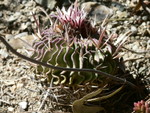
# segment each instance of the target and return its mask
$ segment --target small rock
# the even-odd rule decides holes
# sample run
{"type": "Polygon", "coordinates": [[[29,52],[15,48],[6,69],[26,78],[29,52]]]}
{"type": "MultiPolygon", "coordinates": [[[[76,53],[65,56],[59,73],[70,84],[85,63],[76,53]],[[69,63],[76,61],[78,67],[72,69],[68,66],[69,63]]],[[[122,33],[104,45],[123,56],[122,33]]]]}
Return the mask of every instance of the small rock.
{"type": "Polygon", "coordinates": [[[31,35],[24,35],[26,36],[22,35],[24,36],[19,35],[21,36],[18,35],[16,36],[15,37],[10,39],[9,42],[10,45],[15,49],[23,49],[21,48],[31,49],[32,44],[33,44],[36,39],[36,38],[31,35]]]}
{"type": "Polygon", "coordinates": [[[125,10],[124,12],[120,11],[116,11],[116,15],[120,18],[119,19],[128,17],[128,14],[125,10]]]}
{"type": "Polygon", "coordinates": [[[96,2],[86,2],[82,4],[81,7],[84,8],[85,12],[94,20],[96,19],[96,22],[100,21],[104,19],[108,16],[108,17],[112,15],[113,14],[113,10],[103,5],[99,4],[96,2]]]}
{"type": "Polygon", "coordinates": [[[109,23],[107,26],[107,29],[111,29],[112,27],[111,23],[110,25],[109,23]]]}
{"type": "Polygon", "coordinates": [[[16,12],[16,13],[10,16],[7,20],[8,22],[12,22],[18,19],[21,15],[21,13],[20,12],[16,12]]]}
{"type": "Polygon", "coordinates": [[[127,25],[129,24],[129,21],[124,21],[124,24],[127,25]]]}
{"type": "Polygon", "coordinates": [[[24,101],[25,102],[21,102],[20,101],[19,106],[22,110],[28,109],[27,108],[28,103],[24,101]]]}
{"type": "Polygon", "coordinates": [[[19,0],[22,1],[22,4],[25,4],[29,1],[25,0],[19,0]]]}
{"type": "Polygon", "coordinates": [[[22,23],[20,29],[20,30],[24,30],[29,26],[25,23],[22,23]]]}
{"type": "Polygon", "coordinates": [[[9,52],[4,51],[6,50],[0,49],[0,56],[3,58],[7,58],[9,54],[7,53],[9,52]]]}
{"type": "Polygon", "coordinates": [[[112,2],[111,5],[112,9],[116,10],[120,10],[121,11],[125,10],[125,6],[117,2],[112,2]]]}
{"type": "Polygon", "coordinates": [[[142,73],[145,69],[146,71],[146,67],[140,67],[139,69],[139,73],[142,73]]]}
{"type": "MultiPolygon", "coordinates": [[[[134,42],[133,46],[132,44],[130,45],[132,49],[132,50],[136,51],[139,50],[139,42],[135,41],[137,42],[134,42]]],[[[133,58],[134,58],[134,57],[133,56],[133,58]]]]}
{"type": "Polygon", "coordinates": [[[145,41],[141,41],[140,44],[141,45],[144,47],[148,46],[147,45],[147,42],[145,41]]]}
{"type": "Polygon", "coordinates": [[[144,16],[143,15],[142,20],[146,21],[148,18],[148,16],[144,16]]]}
{"type": "Polygon", "coordinates": [[[136,35],[138,33],[138,29],[134,26],[131,26],[131,29],[132,35],[136,35]]]}
{"type": "Polygon", "coordinates": [[[135,39],[138,40],[140,39],[140,36],[135,36],[135,39]]]}
{"type": "Polygon", "coordinates": [[[15,36],[11,34],[7,34],[6,33],[5,38],[7,41],[14,37],[15,36]]]}
{"type": "Polygon", "coordinates": [[[144,22],[140,25],[145,26],[146,26],[146,22],[144,22]]]}
{"type": "Polygon", "coordinates": [[[13,107],[9,107],[7,108],[9,112],[13,112],[14,110],[14,108],[13,107]]]}

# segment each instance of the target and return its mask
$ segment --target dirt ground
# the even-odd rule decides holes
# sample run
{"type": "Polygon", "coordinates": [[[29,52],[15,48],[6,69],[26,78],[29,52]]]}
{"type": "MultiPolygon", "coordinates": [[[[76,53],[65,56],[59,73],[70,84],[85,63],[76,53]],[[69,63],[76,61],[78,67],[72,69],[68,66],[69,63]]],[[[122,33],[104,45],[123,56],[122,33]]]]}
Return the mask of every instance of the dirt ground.
{"type": "MultiPolygon", "coordinates": [[[[40,75],[34,73],[35,68],[34,64],[28,62],[12,54],[11,52],[7,51],[6,47],[0,42],[0,113],[22,113],[20,112],[29,113],[61,113],[66,110],[61,110],[51,111],[53,106],[51,103],[52,95],[49,91],[50,87],[41,83],[46,80],[40,75]],[[36,79],[36,77],[41,77],[41,79],[36,79]]],[[[118,1],[114,0],[112,4],[107,6],[114,11],[114,13],[107,25],[108,32],[115,32],[118,34],[124,33],[128,31],[132,32],[124,46],[122,51],[120,55],[122,55],[124,59],[126,67],[134,77],[140,77],[144,84],[148,92],[150,92],[150,20],[149,16],[146,11],[141,8],[136,12],[134,12],[134,8],[138,2],[136,0],[130,1],[128,0],[124,1],[122,0],[118,1]]],[[[0,35],[4,36],[7,41],[12,40],[20,34],[26,37],[31,36],[36,28],[34,17],[33,19],[32,10],[36,16],[40,18],[40,22],[45,26],[48,20],[40,9],[40,8],[44,6],[37,4],[34,0],[28,1],[29,0],[24,1],[20,1],[14,2],[10,0],[0,0],[0,35]]],[[[30,55],[22,45],[17,46],[19,42],[12,41],[13,48],[17,48],[17,51],[21,53],[29,56],[30,55]]],[[[150,103],[150,97],[148,95],[142,99],[150,103]]],[[[49,9],[45,9],[48,13],[53,12],[49,9]]]]}

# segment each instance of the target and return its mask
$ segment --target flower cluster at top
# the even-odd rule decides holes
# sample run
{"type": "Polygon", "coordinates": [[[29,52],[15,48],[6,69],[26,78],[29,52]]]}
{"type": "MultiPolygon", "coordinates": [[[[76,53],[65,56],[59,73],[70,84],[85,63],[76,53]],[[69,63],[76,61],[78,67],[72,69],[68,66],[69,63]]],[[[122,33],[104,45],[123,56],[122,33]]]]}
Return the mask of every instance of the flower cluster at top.
{"type": "Polygon", "coordinates": [[[57,32],[56,34],[64,32],[67,32],[68,34],[68,35],[77,37],[88,38],[88,37],[90,34],[94,34],[98,36],[98,32],[97,31],[99,30],[97,30],[89,19],[87,19],[87,14],[84,10],[84,8],[80,9],[78,5],[77,0],[75,0],[77,1],[73,4],[66,10],[64,6],[62,9],[56,8],[56,13],[51,14],[50,17],[50,18],[55,21],[51,23],[53,24],[52,25],[51,28],[48,29],[43,32],[44,35],[50,34],[54,34],[52,33],[57,32]]]}
{"type": "Polygon", "coordinates": [[[81,28],[85,21],[86,17],[87,14],[84,12],[83,8],[80,10],[77,4],[77,2],[75,2],[75,4],[70,6],[67,11],[66,11],[64,7],[63,7],[61,11],[58,7],[56,10],[57,10],[57,17],[59,21],[63,24],[68,24],[68,23],[74,28],[81,28]]]}

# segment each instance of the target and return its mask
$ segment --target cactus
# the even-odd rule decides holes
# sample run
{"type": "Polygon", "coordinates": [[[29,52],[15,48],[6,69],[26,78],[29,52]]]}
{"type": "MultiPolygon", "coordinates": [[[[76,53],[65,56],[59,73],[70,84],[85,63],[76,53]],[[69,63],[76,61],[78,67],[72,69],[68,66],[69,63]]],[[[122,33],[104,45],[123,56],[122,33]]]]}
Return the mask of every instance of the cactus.
{"type": "MultiPolygon", "coordinates": [[[[120,58],[115,58],[116,54],[122,43],[117,47],[116,47],[114,42],[112,40],[112,35],[110,36],[107,35],[106,30],[102,27],[98,28],[94,26],[91,21],[86,18],[86,13],[82,10],[80,10],[76,2],[75,3],[75,4],[70,7],[67,11],[63,8],[61,11],[58,7],[57,9],[57,13],[50,16],[58,21],[53,22],[50,28],[43,31],[41,35],[42,38],[38,41],[34,43],[33,48],[35,48],[35,51],[32,57],[33,58],[42,62],[57,66],[69,68],[78,68],[82,69],[83,68],[94,69],[102,71],[108,73],[112,75],[115,75],[122,71],[122,70],[119,65],[123,65],[120,60],[120,58]]],[[[50,82],[53,77],[53,84],[58,85],[62,84],[68,86],[74,86],[87,84],[92,84],[100,86],[104,86],[105,84],[109,82],[109,79],[100,75],[94,73],[84,72],[73,72],[61,71],[52,69],[38,65],[37,70],[37,72],[41,72],[46,75],[50,82]]]]}
{"type": "MultiPolygon", "coordinates": [[[[123,76],[125,72],[124,72],[122,60],[118,55],[118,51],[119,51],[122,45],[127,38],[127,34],[118,37],[114,37],[114,35],[108,35],[105,28],[102,26],[98,27],[90,20],[86,16],[86,14],[83,9],[79,9],[77,1],[66,11],[64,7],[61,11],[58,7],[56,10],[56,13],[50,15],[51,20],[51,24],[50,28],[41,31],[40,39],[33,44],[33,47],[35,50],[31,58],[35,59],[41,62],[51,65],[59,67],[63,67],[69,69],[92,69],[107,73],[114,76],[122,75],[123,76]],[[115,41],[114,38],[118,38],[115,41]]],[[[117,82],[107,77],[100,74],[87,71],[75,71],[57,70],[39,65],[37,65],[36,72],[45,75],[48,81],[54,86],[63,86],[67,87],[68,93],[63,88],[59,89],[57,95],[66,95],[63,98],[63,102],[61,102],[62,98],[57,100],[62,104],[72,104],[76,100],[80,99],[88,93],[95,91],[94,87],[101,88],[107,84],[108,88],[112,91],[118,87],[117,82]],[[74,92],[78,92],[77,95],[79,96],[74,96],[74,92]],[[80,92],[77,91],[80,90],[80,92]]]]}

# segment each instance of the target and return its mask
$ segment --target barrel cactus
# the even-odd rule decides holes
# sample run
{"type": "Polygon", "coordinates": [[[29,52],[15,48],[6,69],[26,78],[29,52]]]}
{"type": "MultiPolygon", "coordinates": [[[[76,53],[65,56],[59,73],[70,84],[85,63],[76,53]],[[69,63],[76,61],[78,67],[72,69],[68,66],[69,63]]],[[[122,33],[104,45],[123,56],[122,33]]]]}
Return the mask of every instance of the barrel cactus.
{"type": "MultiPolygon", "coordinates": [[[[118,56],[118,52],[121,46],[126,39],[126,36],[121,36],[114,42],[114,35],[108,35],[105,28],[103,26],[97,27],[91,20],[86,17],[84,10],[79,8],[77,2],[73,5],[66,11],[64,7],[61,11],[58,7],[55,14],[51,14],[50,17],[52,19],[50,28],[46,29],[41,32],[41,38],[34,43],[33,47],[35,50],[32,56],[32,58],[42,62],[56,66],[68,68],[77,68],[82,69],[82,68],[99,70],[108,73],[112,75],[119,75],[124,73],[123,64],[121,60],[118,56]]],[[[73,90],[77,89],[81,86],[85,87],[86,86],[90,86],[102,87],[108,84],[108,86],[112,84],[116,84],[115,82],[108,78],[98,74],[94,73],[86,72],[62,71],[49,68],[38,65],[36,71],[39,73],[46,75],[48,81],[52,83],[53,85],[57,86],[61,85],[69,88],[69,90],[73,90]]],[[[75,98],[81,98],[85,93],[77,97],[75,98]]],[[[93,89],[88,89],[89,93],[93,89]]],[[[72,100],[69,97],[68,100],[72,100]]]]}

